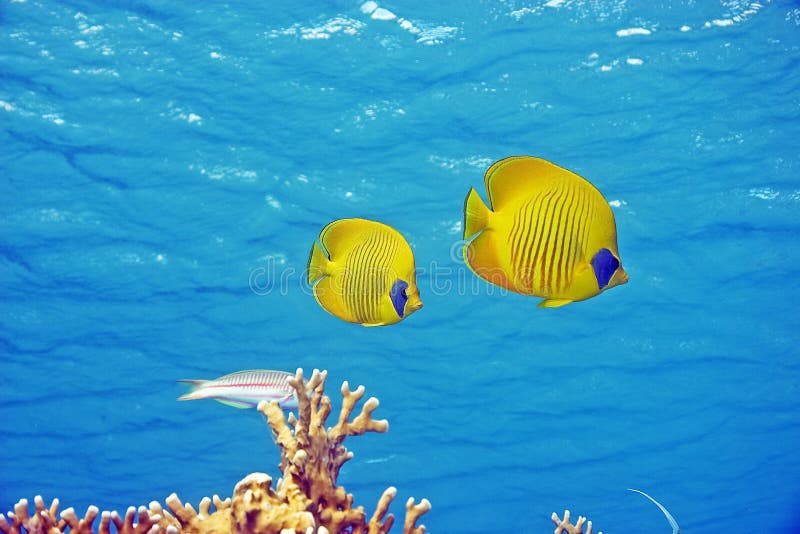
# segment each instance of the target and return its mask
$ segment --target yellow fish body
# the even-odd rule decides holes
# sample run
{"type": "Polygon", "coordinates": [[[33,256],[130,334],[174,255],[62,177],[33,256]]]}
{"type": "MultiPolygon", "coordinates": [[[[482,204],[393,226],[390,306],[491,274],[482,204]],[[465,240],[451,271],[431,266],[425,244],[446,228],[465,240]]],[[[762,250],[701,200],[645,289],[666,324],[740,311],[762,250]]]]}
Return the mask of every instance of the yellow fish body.
{"type": "Polygon", "coordinates": [[[584,178],[542,159],[528,156],[516,156],[497,161],[485,173],[485,182],[491,208],[485,205],[473,187],[465,200],[464,239],[475,237],[464,247],[464,260],[477,275],[490,282],[518,293],[545,298],[538,307],[556,307],[595,296],[605,290],[628,281],[628,276],[622,267],[617,246],[616,226],[611,208],[600,192],[584,178]]]}
{"type": "Polygon", "coordinates": [[[318,303],[328,312],[346,321],[367,326],[376,326],[396,323],[422,307],[415,278],[415,267],[413,253],[408,243],[398,231],[382,223],[363,219],[342,219],[330,223],[320,233],[319,242],[312,245],[308,265],[308,280],[318,303]]]}

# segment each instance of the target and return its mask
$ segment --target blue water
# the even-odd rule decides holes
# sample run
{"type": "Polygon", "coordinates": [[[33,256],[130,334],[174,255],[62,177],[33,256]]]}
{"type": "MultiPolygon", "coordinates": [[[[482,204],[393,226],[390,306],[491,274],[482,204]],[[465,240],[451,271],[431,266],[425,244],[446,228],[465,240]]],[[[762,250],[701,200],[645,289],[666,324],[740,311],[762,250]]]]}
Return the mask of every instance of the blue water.
{"type": "Polygon", "coordinates": [[[670,532],[658,508],[625,488],[643,489],[665,504],[686,532],[800,532],[800,314],[800,218],[800,9],[789,1],[587,1],[384,2],[372,13],[358,1],[213,3],[134,1],[108,2],[26,0],[0,5],[0,512],[37,493],[81,511],[91,503],[110,510],[162,500],[173,491],[195,505],[205,495],[230,495],[235,482],[254,470],[277,474],[278,455],[261,415],[208,402],[178,403],[179,378],[211,378],[245,368],[326,369],[335,406],[341,381],[362,385],[382,402],[376,415],[390,420],[390,432],[353,438],[345,443],[356,454],[339,479],[370,514],[385,486],[398,487],[397,514],[408,496],[427,497],[434,506],[423,521],[433,533],[550,532],[552,511],[588,515],[603,532],[670,532]],[[596,298],[557,309],[536,309],[536,299],[498,291],[471,276],[458,257],[463,198],[471,186],[483,192],[483,172],[493,161],[516,153],[543,156],[592,180],[616,212],[621,257],[632,281],[596,298]],[[301,280],[310,245],[325,224],[340,217],[369,217],[393,225],[407,237],[415,253],[424,308],[396,326],[368,329],[342,322],[320,309],[301,280]]]}

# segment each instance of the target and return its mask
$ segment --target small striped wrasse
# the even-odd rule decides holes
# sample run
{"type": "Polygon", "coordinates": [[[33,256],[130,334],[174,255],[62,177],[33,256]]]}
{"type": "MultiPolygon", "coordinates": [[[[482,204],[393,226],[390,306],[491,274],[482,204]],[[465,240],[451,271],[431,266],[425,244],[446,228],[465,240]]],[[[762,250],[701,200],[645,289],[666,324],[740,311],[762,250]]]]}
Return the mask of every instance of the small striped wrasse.
{"type": "Polygon", "coordinates": [[[416,276],[413,252],[409,244],[397,230],[380,222],[354,218],[336,220],[324,227],[319,236],[319,242],[312,245],[308,263],[308,282],[313,286],[313,293],[320,306],[328,312],[346,321],[367,326],[377,326],[397,323],[423,306],[416,283],[416,276]]]}
{"type": "Polygon", "coordinates": [[[178,382],[190,384],[192,390],[176,399],[181,401],[203,399],[212,399],[226,405],[238,408],[255,408],[260,401],[277,401],[284,410],[297,409],[297,400],[295,390],[287,381],[295,375],[284,371],[266,370],[247,370],[233,373],[211,380],[191,380],[183,379],[178,382]]]}
{"type": "Polygon", "coordinates": [[[464,238],[469,240],[464,249],[464,260],[478,276],[492,283],[521,294],[542,297],[539,307],[556,307],[595,296],[605,290],[627,282],[629,277],[622,266],[618,250],[616,226],[612,210],[600,191],[584,178],[545,160],[528,156],[517,156],[500,160],[489,167],[484,178],[489,200],[488,208],[473,187],[465,200],[464,238]]]}

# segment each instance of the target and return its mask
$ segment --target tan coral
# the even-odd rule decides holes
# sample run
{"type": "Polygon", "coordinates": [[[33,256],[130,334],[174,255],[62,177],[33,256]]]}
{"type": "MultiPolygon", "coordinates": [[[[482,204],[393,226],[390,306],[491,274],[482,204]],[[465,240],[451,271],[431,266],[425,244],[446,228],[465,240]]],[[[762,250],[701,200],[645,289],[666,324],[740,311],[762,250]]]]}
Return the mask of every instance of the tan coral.
{"type": "MultiPolygon", "coordinates": [[[[93,534],[95,520],[100,515],[98,534],[111,534],[112,522],[118,534],[325,534],[346,532],[354,534],[387,534],[394,523],[394,516],[387,511],[397,492],[394,487],[385,490],[368,522],[363,507],[353,507],[353,496],[336,483],[341,466],[354,456],[342,445],[346,437],[369,432],[386,432],[389,424],[384,420],[376,420],[371,417],[379,403],[375,398],[368,399],[357,416],[350,422],[355,406],[364,396],[363,385],[352,392],[346,381],[341,388],[343,402],[336,425],[326,430],[325,423],[331,412],[331,401],[324,393],[326,372],[315,371],[306,383],[301,369],[290,382],[297,392],[299,418],[286,417],[277,403],[261,403],[258,408],[265,415],[281,453],[280,469],[283,475],[273,490],[271,477],[260,472],[249,475],[236,485],[232,499],[204,498],[196,509],[190,504],[184,504],[174,493],[166,499],[167,511],[155,500],[147,507],[129,508],[123,519],[115,512],[100,512],[93,505],[81,519],[70,507],[58,516],[59,500],[54,500],[48,509],[39,495],[35,499],[35,513],[30,517],[27,500],[20,500],[7,517],[0,513],[0,533],[5,534],[93,534]]],[[[425,526],[415,524],[431,507],[426,498],[417,503],[411,498],[407,500],[403,534],[424,534],[425,526]]]]}
{"type": "MultiPolygon", "coordinates": [[[[554,511],[550,519],[555,523],[556,527],[554,534],[561,534],[565,532],[568,534],[583,534],[583,526],[585,522],[587,526],[587,530],[585,534],[592,534],[592,530],[593,526],[591,520],[586,523],[587,518],[583,516],[579,516],[576,524],[574,526],[570,521],[570,511],[565,509],[563,520],[559,518],[557,514],[554,511]]],[[[602,532],[597,533],[602,534],[602,532]]]]}
{"type": "MultiPolygon", "coordinates": [[[[391,487],[382,495],[375,515],[367,522],[363,507],[353,507],[353,496],[337,485],[338,474],[343,464],[354,456],[342,445],[346,437],[363,434],[369,431],[382,433],[388,431],[388,421],[371,418],[379,403],[375,397],[370,398],[363,404],[361,412],[350,422],[350,417],[365,391],[362,385],[352,392],[347,382],[343,383],[341,390],[343,400],[337,423],[326,431],[325,424],[332,410],[330,398],[323,393],[327,373],[315,370],[308,382],[304,382],[302,370],[298,369],[296,376],[288,381],[297,391],[299,419],[290,416],[288,420],[276,402],[259,404],[258,409],[266,416],[281,452],[281,470],[284,475],[277,492],[286,497],[290,507],[296,510],[305,508],[313,514],[320,526],[334,533],[345,531],[357,534],[387,532],[395,520],[391,514],[382,520],[395,494],[391,487]]],[[[430,503],[423,498],[418,508],[410,507],[411,522],[404,523],[404,533],[423,533],[424,527],[415,527],[416,519],[430,508],[430,503]]]]}

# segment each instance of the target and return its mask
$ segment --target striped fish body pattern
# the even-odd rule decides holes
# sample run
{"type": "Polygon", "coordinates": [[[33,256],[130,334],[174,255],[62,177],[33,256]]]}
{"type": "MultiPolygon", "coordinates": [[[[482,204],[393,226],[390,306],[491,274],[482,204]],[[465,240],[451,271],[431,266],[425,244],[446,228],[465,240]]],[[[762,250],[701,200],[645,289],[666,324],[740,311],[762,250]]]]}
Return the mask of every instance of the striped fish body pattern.
{"type": "Polygon", "coordinates": [[[191,384],[193,390],[177,399],[185,400],[212,399],[227,405],[239,408],[255,408],[260,401],[277,401],[284,410],[297,409],[297,401],[295,389],[287,381],[295,375],[283,371],[265,370],[249,370],[232,373],[212,380],[179,380],[182,382],[191,384]]]}
{"type": "Polygon", "coordinates": [[[330,313],[348,322],[369,326],[395,324],[422,307],[415,278],[415,267],[413,253],[408,243],[398,231],[387,225],[374,221],[362,219],[341,219],[328,224],[320,233],[319,242],[312,245],[308,266],[308,282],[312,284],[314,296],[321,307],[330,313]]]}
{"type": "Polygon", "coordinates": [[[491,207],[487,207],[473,188],[468,195],[465,204],[464,239],[472,238],[465,247],[464,259],[476,274],[490,282],[521,294],[542,297],[541,307],[555,307],[590,298],[609,288],[627,282],[628,278],[619,258],[615,220],[609,204],[595,187],[582,177],[542,159],[524,156],[499,160],[486,171],[485,181],[491,207]]]}

